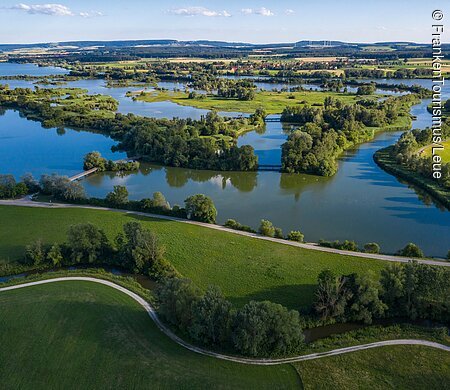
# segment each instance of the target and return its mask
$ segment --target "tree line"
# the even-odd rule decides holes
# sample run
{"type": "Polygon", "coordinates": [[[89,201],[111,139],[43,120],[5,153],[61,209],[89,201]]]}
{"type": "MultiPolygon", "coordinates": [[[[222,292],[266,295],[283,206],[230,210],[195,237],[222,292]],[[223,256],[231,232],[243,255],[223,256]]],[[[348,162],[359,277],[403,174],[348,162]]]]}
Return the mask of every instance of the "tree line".
{"type": "Polygon", "coordinates": [[[0,91],[0,105],[18,109],[29,118],[39,120],[46,127],[71,127],[87,129],[109,135],[119,143],[115,150],[125,151],[131,156],[139,156],[144,160],[160,163],[165,165],[198,169],[231,170],[245,171],[256,170],[258,161],[253,148],[248,145],[237,147],[237,137],[243,128],[250,128],[261,125],[260,117],[256,115],[249,118],[230,119],[221,117],[213,110],[199,120],[185,119],[161,119],[142,117],[131,114],[123,115],[115,112],[116,106],[110,102],[112,98],[107,99],[101,96],[91,97],[77,90],[75,99],[62,98],[66,93],[75,92],[71,90],[41,89],[37,91],[19,88],[12,90],[3,87],[0,91]]]}
{"type": "Polygon", "coordinates": [[[286,107],[281,116],[281,121],[295,123],[299,127],[290,134],[287,140],[282,146],[282,169],[286,172],[301,172],[326,176],[332,176],[337,170],[337,158],[342,151],[354,145],[371,139],[375,134],[374,128],[386,126],[394,124],[399,116],[408,116],[407,107],[418,99],[413,95],[405,95],[397,98],[389,98],[382,102],[371,100],[360,100],[351,105],[347,105],[331,97],[326,97],[323,108],[307,105],[292,107],[286,107]]]}

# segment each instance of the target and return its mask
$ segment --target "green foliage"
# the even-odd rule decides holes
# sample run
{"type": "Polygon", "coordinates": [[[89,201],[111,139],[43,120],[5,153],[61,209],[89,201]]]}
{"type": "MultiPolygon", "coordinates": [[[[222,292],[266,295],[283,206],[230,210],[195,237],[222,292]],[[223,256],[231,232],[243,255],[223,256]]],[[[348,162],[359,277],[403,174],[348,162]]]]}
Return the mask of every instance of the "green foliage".
{"type": "Polygon", "coordinates": [[[272,223],[272,222],[263,219],[261,221],[259,229],[259,233],[265,236],[272,237],[276,236],[275,235],[275,228],[272,223]]]}
{"type": "Polygon", "coordinates": [[[277,238],[282,239],[284,238],[283,233],[281,228],[277,227],[275,227],[274,233],[274,237],[277,238]]]}
{"type": "Polygon", "coordinates": [[[450,296],[450,271],[445,267],[436,267],[411,262],[404,265],[394,264],[387,267],[381,272],[381,283],[383,291],[382,298],[388,307],[388,316],[406,316],[412,319],[421,318],[447,322],[450,318],[450,310],[448,297],[450,296]]]}
{"type": "Polygon", "coordinates": [[[403,96],[395,98],[389,98],[381,103],[371,100],[361,100],[351,105],[344,105],[341,101],[327,97],[322,108],[316,108],[309,105],[286,107],[281,116],[282,121],[297,124],[299,127],[289,135],[287,141],[282,146],[282,169],[287,172],[301,172],[325,176],[332,176],[337,170],[337,157],[346,149],[356,144],[372,139],[377,128],[387,128],[394,125],[400,115],[407,115],[407,108],[418,98],[414,96],[403,96]]]}
{"type": "Polygon", "coordinates": [[[376,90],[376,85],[373,83],[369,83],[371,84],[365,84],[358,87],[357,90],[356,94],[359,95],[369,95],[373,94],[376,90]]]}
{"type": "Polygon", "coordinates": [[[70,201],[78,201],[82,200],[86,198],[84,187],[79,183],[75,181],[70,181],[67,176],[60,176],[55,174],[49,175],[45,174],[41,176],[40,183],[42,193],[47,195],[51,195],[58,199],[70,201]]]}
{"type": "Polygon", "coordinates": [[[291,241],[303,242],[304,240],[304,234],[299,231],[292,231],[288,234],[287,239],[291,241]]]}
{"type": "Polygon", "coordinates": [[[107,255],[110,251],[110,245],[103,230],[100,229],[91,223],[82,223],[80,224],[70,226],[67,236],[67,245],[70,252],[71,260],[76,263],[92,263],[101,262],[101,260],[105,260],[107,255]]]}
{"type": "Polygon", "coordinates": [[[285,355],[299,348],[303,340],[303,335],[300,320],[299,313],[293,310],[289,311],[284,306],[267,301],[260,302],[252,301],[242,308],[238,310],[233,324],[232,337],[234,346],[240,353],[251,356],[264,356],[285,355]]]}
{"type": "Polygon", "coordinates": [[[202,222],[211,223],[215,223],[216,221],[217,211],[211,198],[205,195],[201,194],[197,194],[189,197],[185,201],[185,207],[188,219],[191,219],[202,222]]]}
{"type": "Polygon", "coordinates": [[[94,151],[85,155],[83,165],[83,169],[85,170],[89,170],[95,168],[96,168],[101,172],[106,170],[106,166],[107,160],[101,156],[100,152],[96,151],[94,151]]]}
{"type": "Polygon", "coordinates": [[[322,246],[341,250],[353,251],[357,251],[359,250],[357,244],[353,241],[345,240],[342,242],[338,241],[338,240],[334,241],[330,241],[320,240],[318,245],[322,246]]]}
{"type": "Polygon", "coordinates": [[[155,277],[167,276],[174,272],[172,267],[164,260],[165,252],[165,247],[161,245],[156,235],[148,229],[145,229],[139,222],[128,222],[123,227],[124,234],[120,233],[115,239],[118,251],[119,263],[121,266],[131,270],[136,273],[145,274],[155,277]]]}
{"type": "Polygon", "coordinates": [[[47,261],[55,267],[59,267],[63,264],[64,258],[60,245],[58,243],[54,243],[50,248],[47,253],[46,257],[47,261]]]}
{"type": "Polygon", "coordinates": [[[13,175],[6,175],[0,174],[0,199],[4,199],[20,197],[25,195],[28,193],[28,189],[25,183],[21,182],[17,183],[13,175]]]}
{"type": "Polygon", "coordinates": [[[229,340],[231,326],[234,316],[231,303],[225,299],[219,288],[215,286],[210,286],[202,297],[198,300],[194,302],[192,309],[193,316],[192,323],[189,329],[189,333],[194,340],[206,345],[223,345],[229,340]]]}
{"type": "Polygon", "coordinates": [[[115,185],[113,191],[112,191],[107,194],[105,199],[107,203],[117,207],[120,206],[127,204],[129,202],[128,197],[129,194],[127,188],[124,186],[119,185],[115,185]]]}
{"type": "Polygon", "coordinates": [[[42,241],[42,240],[39,239],[35,241],[26,246],[26,259],[28,263],[34,265],[34,266],[38,266],[45,261],[46,257],[46,250],[45,246],[42,241]]]}
{"type": "Polygon", "coordinates": [[[380,253],[380,246],[379,244],[374,242],[369,242],[371,243],[366,243],[364,246],[364,252],[369,253],[377,254],[380,253]]]}
{"type": "Polygon", "coordinates": [[[188,279],[168,278],[157,285],[156,296],[158,303],[158,312],[171,324],[177,327],[181,330],[186,330],[192,325],[193,317],[193,306],[200,299],[201,295],[200,290],[188,279]]]}
{"type": "Polygon", "coordinates": [[[229,219],[225,222],[224,226],[235,230],[239,230],[248,232],[252,233],[256,233],[256,231],[249,226],[245,225],[243,225],[233,219],[229,219]]]}
{"type": "Polygon", "coordinates": [[[398,251],[398,255],[406,257],[421,258],[425,257],[423,252],[416,244],[412,243],[408,243],[404,248],[398,251]]]}

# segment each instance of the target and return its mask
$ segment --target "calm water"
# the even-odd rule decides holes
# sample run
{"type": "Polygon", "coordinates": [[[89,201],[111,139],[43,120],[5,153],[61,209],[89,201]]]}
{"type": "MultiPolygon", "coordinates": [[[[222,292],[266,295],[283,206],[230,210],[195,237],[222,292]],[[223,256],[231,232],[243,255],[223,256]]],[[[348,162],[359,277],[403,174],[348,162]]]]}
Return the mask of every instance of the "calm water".
{"type": "MultiPolygon", "coordinates": [[[[182,204],[187,196],[197,193],[203,193],[212,197],[219,212],[218,221],[223,222],[228,218],[234,218],[245,224],[257,227],[261,218],[269,219],[286,232],[295,229],[303,230],[308,241],[316,241],[320,239],[353,239],[362,244],[369,241],[378,241],[385,252],[393,252],[411,241],[419,244],[428,255],[443,256],[450,247],[450,214],[435,206],[428,200],[377,167],[372,157],[376,150],[394,142],[401,133],[386,133],[380,135],[373,141],[345,154],[340,161],[340,169],[334,177],[327,178],[296,174],[282,174],[275,172],[230,172],[200,171],[143,164],[139,173],[121,177],[110,174],[100,174],[89,177],[83,182],[89,194],[93,196],[103,196],[117,184],[126,185],[133,199],[139,199],[150,196],[155,191],[163,192],[171,204],[182,204]]],[[[110,149],[114,142],[106,136],[67,129],[63,135],[55,129],[43,129],[40,124],[21,118],[17,112],[9,110],[0,117],[0,172],[19,176],[26,172],[31,172],[38,176],[42,173],[53,172],[70,175],[81,170],[83,155],[92,150],[98,150],[108,158],[121,158],[121,154],[111,154],[110,149]]],[[[84,80],[75,82],[70,85],[89,89],[90,93],[100,93],[109,94],[120,101],[119,111],[154,116],[200,117],[206,111],[165,102],[151,104],[133,101],[125,96],[125,92],[134,88],[105,88],[102,80],[84,80]]],[[[287,129],[282,127],[281,123],[268,123],[264,134],[248,133],[239,139],[239,144],[253,144],[262,164],[280,161],[280,146],[284,141],[287,129]]],[[[415,127],[422,128],[431,124],[425,101],[412,109],[412,114],[417,116],[415,127]]]]}

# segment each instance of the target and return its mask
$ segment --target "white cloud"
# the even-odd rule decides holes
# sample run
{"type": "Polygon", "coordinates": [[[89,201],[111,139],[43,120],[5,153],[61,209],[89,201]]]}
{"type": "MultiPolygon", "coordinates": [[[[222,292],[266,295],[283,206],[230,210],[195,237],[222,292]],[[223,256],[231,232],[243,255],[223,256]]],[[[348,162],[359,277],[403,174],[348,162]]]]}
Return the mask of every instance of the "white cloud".
{"type": "Polygon", "coordinates": [[[286,15],[291,15],[295,14],[295,11],[292,9],[286,9],[285,12],[286,15]]]}
{"type": "Polygon", "coordinates": [[[242,9],[241,12],[246,15],[251,15],[270,16],[274,16],[274,14],[271,10],[264,7],[256,9],[248,8],[246,8],[242,9]]]}
{"type": "Polygon", "coordinates": [[[229,17],[232,15],[227,11],[226,10],[220,11],[210,10],[210,9],[203,7],[187,7],[183,8],[175,8],[168,11],[169,13],[177,15],[188,16],[196,16],[217,17],[229,17]]]}
{"type": "Polygon", "coordinates": [[[73,16],[90,17],[100,16],[104,15],[100,12],[75,12],[65,5],[59,4],[48,3],[44,4],[28,4],[20,3],[13,6],[9,7],[9,9],[22,11],[31,14],[38,14],[54,16],[73,16]]]}

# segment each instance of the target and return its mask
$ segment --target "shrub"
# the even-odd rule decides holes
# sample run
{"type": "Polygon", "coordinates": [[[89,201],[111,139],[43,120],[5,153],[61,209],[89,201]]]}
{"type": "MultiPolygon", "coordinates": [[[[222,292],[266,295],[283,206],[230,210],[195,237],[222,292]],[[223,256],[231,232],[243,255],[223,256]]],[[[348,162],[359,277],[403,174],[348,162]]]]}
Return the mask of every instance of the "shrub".
{"type": "Polygon", "coordinates": [[[224,226],[230,228],[234,230],[237,230],[244,231],[252,233],[256,233],[256,231],[249,226],[245,225],[243,225],[233,219],[229,219],[225,222],[224,226]]]}
{"type": "Polygon", "coordinates": [[[265,236],[272,237],[274,237],[275,233],[275,229],[272,223],[272,222],[263,219],[261,222],[259,229],[259,233],[265,236]]]}
{"type": "Polygon", "coordinates": [[[372,253],[375,254],[380,253],[380,247],[378,243],[372,242],[370,243],[366,243],[364,246],[364,252],[368,253],[372,253]]]}
{"type": "Polygon", "coordinates": [[[185,201],[185,207],[188,219],[192,219],[197,221],[209,223],[216,223],[217,211],[211,198],[205,195],[201,194],[197,194],[189,197],[185,201]]]}
{"type": "Polygon", "coordinates": [[[43,240],[38,239],[30,244],[26,247],[26,258],[29,264],[36,266],[40,265],[41,264],[45,261],[46,257],[46,249],[42,241],[43,240]]]}
{"type": "Polygon", "coordinates": [[[292,231],[288,234],[287,239],[289,240],[299,242],[303,242],[304,240],[304,234],[303,234],[299,231],[292,231]]]}
{"type": "Polygon", "coordinates": [[[283,239],[284,238],[283,233],[281,228],[277,227],[275,227],[274,236],[277,238],[283,239]]]}
{"type": "Polygon", "coordinates": [[[422,258],[424,257],[424,253],[423,252],[416,244],[412,243],[408,243],[404,248],[397,252],[397,254],[401,256],[408,257],[422,258]]]}
{"type": "Polygon", "coordinates": [[[115,185],[113,191],[107,194],[107,195],[105,199],[107,203],[112,205],[115,206],[120,206],[125,204],[129,202],[128,197],[129,194],[127,189],[125,186],[117,185],[115,185]]]}

